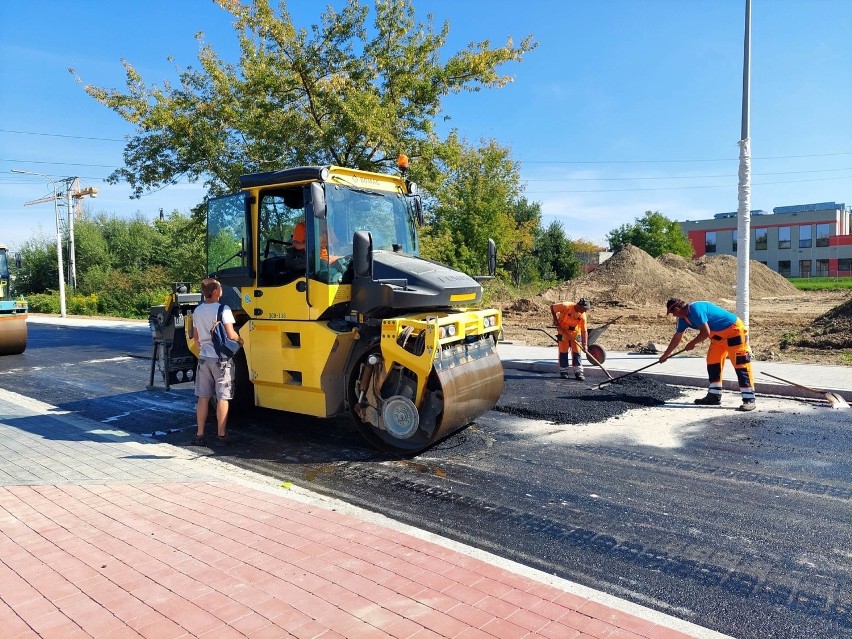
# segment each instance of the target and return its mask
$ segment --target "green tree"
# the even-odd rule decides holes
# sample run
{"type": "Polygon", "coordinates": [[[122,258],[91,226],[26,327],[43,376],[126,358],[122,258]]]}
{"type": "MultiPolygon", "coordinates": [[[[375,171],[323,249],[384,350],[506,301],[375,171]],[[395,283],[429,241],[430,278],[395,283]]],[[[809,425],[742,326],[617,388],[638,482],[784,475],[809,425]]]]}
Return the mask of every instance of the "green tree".
{"type": "MultiPolygon", "coordinates": [[[[151,223],[139,215],[129,219],[102,214],[80,220],[75,225],[75,251],[77,271],[77,293],[66,288],[67,308],[70,313],[90,313],[93,309],[99,313],[127,317],[146,317],[151,304],[160,304],[174,282],[189,282],[195,289],[205,274],[205,231],[200,223],[175,211],[168,218],[151,223]]],[[[18,271],[17,290],[30,296],[34,301],[33,309],[39,312],[59,312],[56,249],[54,240],[38,236],[25,243],[22,249],[22,268],[18,271]]]]}
{"type": "Polygon", "coordinates": [[[576,253],[596,253],[606,251],[606,247],[600,245],[586,238],[580,238],[576,239],[570,238],[571,249],[576,253]]]}
{"type": "Polygon", "coordinates": [[[189,282],[195,291],[206,274],[206,234],[204,225],[192,217],[183,215],[176,210],[165,218],[154,222],[155,237],[152,264],[162,269],[170,282],[189,282]]]}
{"type": "Polygon", "coordinates": [[[41,293],[51,290],[58,290],[59,280],[55,239],[50,239],[43,235],[39,235],[31,238],[24,243],[21,248],[22,265],[16,274],[15,288],[17,294],[26,295],[41,293]]]}
{"type": "Polygon", "coordinates": [[[268,0],[242,3],[236,0],[213,0],[233,15],[242,54],[236,65],[221,60],[200,33],[199,69],[179,69],[179,86],[147,84],[131,64],[125,60],[126,91],[86,85],[85,90],[92,97],[137,126],[124,151],[125,166],[109,176],[112,182],[127,180],[137,198],[146,191],[177,182],[179,178],[203,179],[212,195],[236,189],[240,174],[300,165],[332,163],[350,167],[382,171],[393,168],[400,151],[415,157],[440,144],[433,124],[447,117],[442,108],[443,97],[461,92],[503,87],[512,78],[498,71],[505,62],[518,61],[536,46],[529,35],[516,47],[510,38],[504,46],[492,47],[489,41],[474,42],[456,53],[445,52],[449,22],[436,31],[430,15],[425,23],[415,21],[414,0],[374,0],[374,25],[367,27],[368,8],[358,0],[349,0],[339,13],[329,6],[318,23],[307,29],[295,27],[283,0],[276,15],[268,0]]]}
{"type": "Polygon", "coordinates": [[[479,147],[471,147],[453,132],[437,152],[434,161],[429,165],[435,169],[425,180],[427,189],[432,193],[441,193],[440,199],[430,198],[428,225],[423,234],[423,252],[425,256],[469,273],[484,273],[487,268],[487,244],[489,238],[494,239],[499,255],[511,255],[516,249],[514,235],[529,232],[523,229],[523,222],[515,219],[513,213],[521,190],[518,164],[510,159],[509,150],[492,140],[485,142],[479,147]]]}
{"type": "Polygon", "coordinates": [[[537,237],[533,252],[533,256],[537,263],[539,272],[544,281],[563,281],[575,278],[581,272],[581,265],[572,248],[570,239],[566,236],[562,222],[555,220],[537,237]]]}
{"type": "Polygon", "coordinates": [[[659,212],[648,210],[642,217],[636,218],[635,224],[625,224],[607,234],[607,238],[610,250],[615,251],[629,244],[642,249],[655,258],[665,253],[673,253],[684,257],[691,258],[693,254],[693,247],[677,221],[670,220],[659,212]]]}
{"type": "Polygon", "coordinates": [[[517,287],[521,285],[523,281],[534,281],[540,279],[540,274],[537,269],[536,260],[532,252],[537,232],[541,223],[541,205],[537,202],[529,202],[525,197],[521,197],[515,203],[510,213],[515,225],[515,229],[510,235],[507,252],[503,257],[511,276],[513,284],[517,287]]]}
{"type": "Polygon", "coordinates": [[[96,218],[85,218],[75,222],[75,254],[76,268],[78,275],[84,273],[93,267],[100,265],[112,266],[113,261],[110,252],[108,241],[104,234],[99,222],[103,217],[96,218]]]}

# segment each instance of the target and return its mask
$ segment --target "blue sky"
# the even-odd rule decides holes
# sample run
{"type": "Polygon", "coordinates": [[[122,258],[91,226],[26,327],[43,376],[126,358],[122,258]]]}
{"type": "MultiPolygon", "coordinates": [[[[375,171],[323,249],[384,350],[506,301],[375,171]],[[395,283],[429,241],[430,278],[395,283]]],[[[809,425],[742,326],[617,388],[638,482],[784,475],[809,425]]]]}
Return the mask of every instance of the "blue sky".
{"type": "MultiPolygon", "coordinates": [[[[607,232],[653,209],[677,220],[700,219],[737,208],[737,173],[741,118],[744,0],[450,0],[416,1],[418,20],[433,12],[437,24],[450,20],[449,53],[486,38],[496,45],[531,34],[540,45],[521,62],[503,68],[516,79],[504,89],[452,96],[443,102],[450,121],[470,142],[492,137],[510,148],[521,169],[528,199],[542,203],[545,224],[560,219],[568,236],[603,242],[607,232]]],[[[196,31],[225,59],[237,61],[237,45],[229,15],[210,0],[76,0],[32,0],[0,3],[0,242],[17,247],[33,235],[55,236],[53,203],[23,207],[23,203],[49,194],[48,180],[9,173],[12,168],[48,174],[56,179],[79,175],[84,186],[99,186],[100,197],[85,202],[88,212],[156,218],[160,209],[186,212],[203,197],[200,185],[180,184],[134,200],[126,186],[106,184],[102,179],[122,162],[123,141],[133,126],[87,96],[66,69],[73,67],[85,84],[124,89],[122,58],[129,60],[149,84],[175,78],[175,67],[197,64],[196,31]]],[[[852,4],[849,0],[753,0],[751,90],[752,208],[769,211],[776,206],[829,201],[852,203],[852,48],[849,44],[852,4]]],[[[316,22],[326,0],[293,0],[287,5],[300,27],[316,22]]]]}

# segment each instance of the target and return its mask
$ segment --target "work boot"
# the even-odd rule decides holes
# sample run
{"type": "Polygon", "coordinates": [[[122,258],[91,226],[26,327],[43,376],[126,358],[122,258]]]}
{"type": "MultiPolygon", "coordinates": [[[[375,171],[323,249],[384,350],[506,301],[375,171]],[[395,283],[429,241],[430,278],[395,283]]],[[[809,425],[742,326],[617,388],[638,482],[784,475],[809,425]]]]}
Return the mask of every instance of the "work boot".
{"type": "Polygon", "coordinates": [[[752,411],[756,409],[756,401],[752,399],[751,400],[745,399],[741,405],[736,409],[743,412],[752,411]]]}
{"type": "Polygon", "coordinates": [[[585,376],[583,372],[576,372],[575,375],[576,380],[584,381],[585,380],[585,376]]]}
{"type": "Polygon", "coordinates": [[[695,399],[693,403],[700,405],[706,405],[710,406],[715,405],[721,405],[721,395],[708,393],[706,396],[699,399],[695,399]]]}

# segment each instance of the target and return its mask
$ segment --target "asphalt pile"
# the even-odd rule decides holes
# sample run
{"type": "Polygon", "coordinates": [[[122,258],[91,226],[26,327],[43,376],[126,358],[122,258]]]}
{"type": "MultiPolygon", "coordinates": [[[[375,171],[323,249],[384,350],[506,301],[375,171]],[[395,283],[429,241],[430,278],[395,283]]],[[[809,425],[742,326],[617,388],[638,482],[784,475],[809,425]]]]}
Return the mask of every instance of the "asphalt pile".
{"type": "Polygon", "coordinates": [[[624,413],[630,409],[645,406],[657,406],[680,395],[680,390],[648,376],[638,375],[611,383],[597,390],[587,381],[560,379],[557,374],[518,373],[513,371],[513,387],[518,389],[511,394],[505,393],[493,410],[506,414],[531,419],[542,420],[557,424],[581,424],[598,423],[624,413]]]}

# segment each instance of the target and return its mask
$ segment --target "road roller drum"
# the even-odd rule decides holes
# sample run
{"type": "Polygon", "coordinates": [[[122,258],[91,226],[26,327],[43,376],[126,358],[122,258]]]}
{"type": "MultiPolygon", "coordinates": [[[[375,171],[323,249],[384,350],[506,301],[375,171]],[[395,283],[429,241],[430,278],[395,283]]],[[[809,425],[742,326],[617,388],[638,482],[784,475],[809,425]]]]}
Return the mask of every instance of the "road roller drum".
{"type": "Polygon", "coordinates": [[[27,343],[27,329],[26,320],[27,316],[24,312],[14,314],[0,314],[0,355],[11,355],[23,353],[25,351],[27,343]]]}
{"type": "MultiPolygon", "coordinates": [[[[0,244],[0,355],[11,355],[23,353],[27,343],[27,328],[26,323],[28,306],[25,301],[13,298],[12,284],[13,278],[11,274],[7,248],[0,244]]],[[[18,269],[22,266],[20,256],[16,255],[14,261],[18,269]]]]}

